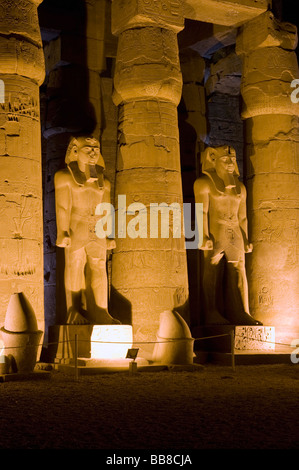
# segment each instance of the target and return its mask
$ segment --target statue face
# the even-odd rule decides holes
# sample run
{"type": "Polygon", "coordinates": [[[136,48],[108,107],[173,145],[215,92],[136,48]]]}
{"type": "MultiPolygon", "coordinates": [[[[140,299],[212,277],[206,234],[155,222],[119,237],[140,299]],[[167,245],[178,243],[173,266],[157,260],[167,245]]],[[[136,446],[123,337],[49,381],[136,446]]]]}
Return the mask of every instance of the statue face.
{"type": "Polygon", "coordinates": [[[77,139],[78,144],[76,150],[78,163],[82,163],[84,165],[88,164],[92,165],[96,164],[99,159],[100,155],[100,146],[98,140],[94,138],[88,138],[90,137],[84,138],[83,137],[77,139]]]}
{"type": "Polygon", "coordinates": [[[215,158],[215,168],[218,175],[225,174],[225,173],[234,174],[236,167],[236,154],[234,150],[230,147],[222,147],[221,150],[218,155],[216,153],[215,158]]]}

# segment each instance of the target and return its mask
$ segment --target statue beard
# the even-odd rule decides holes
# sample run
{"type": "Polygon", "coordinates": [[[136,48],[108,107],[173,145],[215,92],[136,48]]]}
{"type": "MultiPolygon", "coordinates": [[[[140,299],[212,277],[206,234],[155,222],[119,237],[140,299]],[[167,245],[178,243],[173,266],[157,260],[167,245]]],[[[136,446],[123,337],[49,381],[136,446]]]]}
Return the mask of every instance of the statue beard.
{"type": "Polygon", "coordinates": [[[226,189],[231,189],[236,187],[236,183],[234,173],[231,173],[227,171],[218,171],[220,170],[216,171],[216,172],[218,176],[223,182],[226,189]]]}
{"type": "Polygon", "coordinates": [[[236,187],[236,185],[235,178],[233,173],[228,173],[227,171],[222,177],[225,187],[225,188],[230,189],[236,187]]]}
{"type": "Polygon", "coordinates": [[[98,175],[96,169],[96,165],[94,164],[89,164],[85,166],[85,171],[86,181],[89,182],[93,182],[97,180],[98,180],[98,175]]]}

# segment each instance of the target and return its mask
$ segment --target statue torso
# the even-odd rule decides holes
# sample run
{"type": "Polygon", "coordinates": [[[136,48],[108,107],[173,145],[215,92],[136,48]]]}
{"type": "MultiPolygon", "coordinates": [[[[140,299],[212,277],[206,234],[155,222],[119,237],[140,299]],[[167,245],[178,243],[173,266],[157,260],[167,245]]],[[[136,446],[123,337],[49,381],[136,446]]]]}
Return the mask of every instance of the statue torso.
{"type": "Polygon", "coordinates": [[[71,203],[70,224],[70,234],[72,242],[71,249],[75,250],[95,243],[106,248],[106,239],[100,239],[96,236],[95,229],[96,223],[99,217],[95,213],[97,205],[103,201],[104,193],[106,189],[107,183],[104,179],[103,181],[104,185],[100,187],[97,180],[90,182],[85,181],[81,184],[78,184],[69,171],[68,185],[69,185],[71,203]]]}

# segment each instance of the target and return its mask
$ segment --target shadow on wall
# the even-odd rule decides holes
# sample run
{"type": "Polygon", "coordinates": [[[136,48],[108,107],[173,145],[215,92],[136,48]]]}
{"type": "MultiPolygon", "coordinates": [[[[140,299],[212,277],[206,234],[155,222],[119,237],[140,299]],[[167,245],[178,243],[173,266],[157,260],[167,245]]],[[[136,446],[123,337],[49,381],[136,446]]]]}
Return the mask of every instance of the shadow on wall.
{"type": "MultiPolygon", "coordinates": [[[[178,107],[178,120],[180,140],[181,171],[182,177],[183,202],[193,204],[195,203],[193,190],[193,185],[197,176],[197,163],[198,139],[196,131],[192,125],[187,122],[188,114],[183,98],[178,107]]],[[[190,325],[198,325],[200,320],[199,282],[199,250],[189,249],[191,250],[187,250],[187,263],[188,277],[189,293],[190,325]]],[[[194,229],[194,217],[192,223],[194,229]]]]}
{"type": "Polygon", "coordinates": [[[46,79],[41,88],[41,116],[43,167],[44,228],[44,264],[45,330],[45,341],[47,341],[47,334],[49,326],[64,322],[66,318],[65,296],[63,279],[64,267],[64,254],[62,249],[56,249],[56,231],[54,175],[58,170],[65,167],[65,155],[70,136],[79,133],[92,133],[98,125],[96,112],[90,100],[90,72],[87,66],[86,22],[86,2],[82,0],[44,0],[38,9],[39,19],[46,62],[46,79]]]}
{"type": "Polygon", "coordinates": [[[132,306],[130,301],[129,301],[115,289],[113,285],[111,286],[110,297],[109,308],[108,308],[110,315],[118,320],[123,324],[132,324],[132,306]]]}

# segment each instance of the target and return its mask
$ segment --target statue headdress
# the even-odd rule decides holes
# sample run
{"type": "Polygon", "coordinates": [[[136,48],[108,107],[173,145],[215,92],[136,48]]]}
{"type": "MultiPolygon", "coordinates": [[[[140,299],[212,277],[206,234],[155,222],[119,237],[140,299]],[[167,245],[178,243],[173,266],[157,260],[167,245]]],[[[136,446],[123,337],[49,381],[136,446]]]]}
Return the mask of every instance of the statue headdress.
{"type": "MultiPolygon", "coordinates": [[[[208,147],[203,151],[201,155],[202,171],[203,173],[215,171],[215,161],[217,158],[217,152],[225,146],[221,145],[223,146],[213,147],[208,147]]],[[[240,176],[240,175],[237,163],[235,161],[234,170],[234,175],[240,176]]],[[[232,149],[235,154],[235,152],[232,146],[227,146],[230,154],[232,153],[232,149]]]]}
{"type": "MultiPolygon", "coordinates": [[[[82,138],[88,142],[92,143],[99,142],[94,136],[90,135],[79,135],[81,136],[71,138],[66,152],[65,161],[73,177],[77,184],[82,185],[86,182],[86,177],[84,173],[79,169],[77,159],[77,155],[74,151],[74,147],[79,147],[79,139],[82,138]]],[[[105,163],[101,153],[99,153],[98,160],[94,166],[99,187],[103,188],[104,182],[103,172],[105,168],[105,163]]]]}

